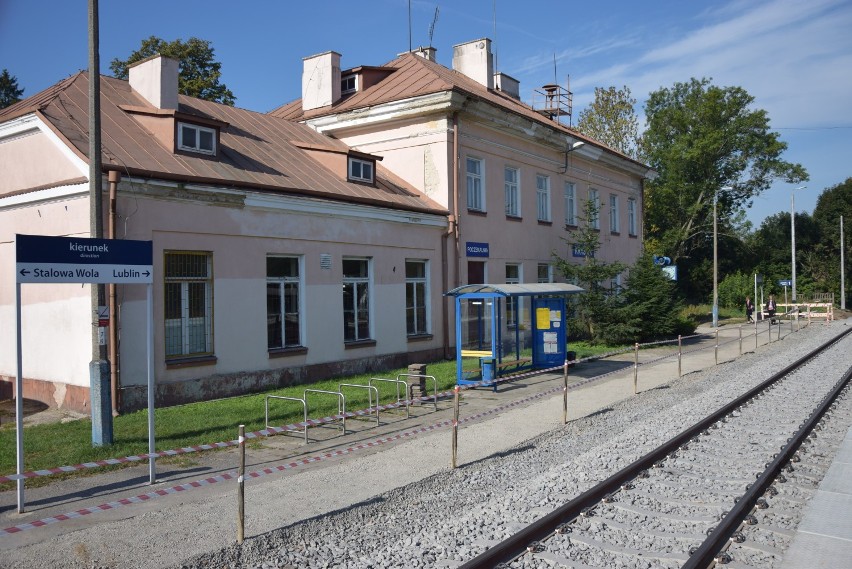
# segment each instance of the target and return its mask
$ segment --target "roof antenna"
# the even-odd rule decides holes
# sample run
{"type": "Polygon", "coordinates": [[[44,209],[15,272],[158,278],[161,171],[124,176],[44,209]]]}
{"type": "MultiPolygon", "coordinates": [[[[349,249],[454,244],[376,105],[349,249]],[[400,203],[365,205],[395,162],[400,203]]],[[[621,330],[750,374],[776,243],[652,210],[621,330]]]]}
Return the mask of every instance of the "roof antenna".
{"type": "MultiPolygon", "coordinates": [[[[493,28],[494,42],[495,46],[499,46],[497,39],[497,27],[496,4],[496,0],[493,0],[493,28]]],[[[499,71],[498,66],[497,47],[495,47],[493,51],[494,63],[494,70],[495,74],[499,71]]]]}
{"type": "Polygon", "coordinates": [[[432,23],[430,24],[429,31],[429,46],[431,49],[435,25],[438,19],[439,9],[438,5],[436,5],[435,11],[432,23]]]}
{"type": "Polygon", "coordinates": [[[556,54],[554,51],[553,55],[553,59],[554,77],[554,85],[558,84],[557,76],[556,59],[556,54]]]}
{"type": "Polygon", "coordinates": [[[411,0],[408,0],[408,20],[409,42],[409,52],[413,51],[412,50],[412,32],[411,9],[411,0]]]}

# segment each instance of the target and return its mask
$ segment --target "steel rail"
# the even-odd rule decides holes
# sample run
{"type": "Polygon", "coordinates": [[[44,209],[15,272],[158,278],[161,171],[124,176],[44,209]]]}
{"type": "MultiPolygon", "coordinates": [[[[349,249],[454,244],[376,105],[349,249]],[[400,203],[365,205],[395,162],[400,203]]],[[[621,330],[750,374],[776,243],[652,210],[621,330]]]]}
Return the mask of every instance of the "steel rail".
{"type": "MultiPolygon", "coordinates": [[[[562,506],[525,527],[517,533],[490,548],[473,559],[461,565],[459,569],[490,569],[501,563],[512,561],[526,552],[531,544],[547,538],[554,534],[559,526],[575,519],[585,511],[601,502],[607,495],[614,492],[652,466],[757,395],[838,342],[851,333],[852,329],[845,331],[779,371],[763,382],[682,432],[663,444],[562,506]]],[[[714,532],[722,536],[722,530],[718,527],[714,532]]]]}
{"type": "Polygon", "coordinates": [[[681,569],[696,569],[708,567],[715,561],[718,554],[727,544],[731,537],[738,529],[754,507],[758,499],[763,496],[766,490],[776,479],[784,466],[788,464],[794,455],[822,418],[832,404],[847,386],[852,376],[852,367],[850,367],[841,379],[802,425],[800,429],[782,449],[777,456],[715,528],[705,541],[690,557],[681,569]]]}

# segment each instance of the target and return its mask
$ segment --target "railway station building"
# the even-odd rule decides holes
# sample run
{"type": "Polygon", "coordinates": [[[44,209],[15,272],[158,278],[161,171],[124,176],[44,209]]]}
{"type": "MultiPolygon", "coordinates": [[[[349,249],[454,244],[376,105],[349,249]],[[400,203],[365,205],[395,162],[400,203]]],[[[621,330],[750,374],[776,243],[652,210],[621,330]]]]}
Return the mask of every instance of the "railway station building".
{"type": "MultiPolygon", "coordinates": [[[[632,264],[640,254],[642,243],[643,181],[655,174],[649,167],[582,134],[564,123],[571,110],[571,93],[556,84],[535,88],[531,106],[521,101],[519,81],[495,69],[490,40],[485,38],[453,46],[451,69],[437,62],[436,48],[417,48],[382,65],[341,68],[341,54],[331,51],[303,58],[302,97],[271,111],[272,115],[303,123],[340,140],[359,151],[383,157],[382,164],[449,211],[449,234],[440,247],[447,268],[442,285],[445,292],[470,283],[540,283],[564,281],[553,269],[553,253],[570,261],[583,262],[584,252],[568,245],[565,239],[583,223],[584,204],[590,200],[598,210],[592,226],[600,232],[600,259],[632,264]]],[[[514,320],[514,311],[522,312],[520,322],[529,324],[529,306],[522,300],[505,305],[505,326],[514,320]]],[[[453,325],[445,333],[450,344],[455,345],[453,325]]],[[[440,320],[451,324],[454,315],[445,313],[440,320]]]]}
{"type": "MultiPolygon", "coordinates": [[[[158,57],[132,67],[129,81],[101,77],[104,238],[153,241],[156,404],[163,405],[228,396],[344,373],[400,366],[442,356],[440,309],[442,298],[440,242],[447,229],[447,210],[383,166],[382,157],[357,151],[306,126],[261,114],[177,94],[178,62],[158,57]]],[[[16,372],[15,234],[89,237],[88,74],[79,72],[43,92],[0,111],[0,315],[0,387],[3,398],[11,398],[16,372]]],[[[89,284],[22,284],[22,361],[25,398],[88,412],[93,321],[89,284]]],[[[115,288],[115,326],[106,330],[107,341],[115,347],[115,406],[124,411],[146,406],[146,286],[118,284],[115,288]]]]}
{"type": "MultiPolygon", "coordinates": [[[[305,58],[301,98],[264,114],[177,94],[177,62],[156,56],[131,68],[130,81],[101,77],[104,237],[154,242],[154,353],[157,406],[212,399],[344,374],[377,371],[452,356],[456,345],[453,302],[442,294],[464,284],[562,282],[553,269],[553,254],[582,263],[582,251],[571,250],[564,240],[579,224],[586,199],[597,205],[602,259],[632,262],[641,253],[643,180],[654,174],[644,165],[562,124],[566,93],[557,86],[543,87],[541,106],[522,103],[518,82],[494,69],[489,39],[454,46],[452,69],[439,64],[433,47],[404,53],[386,64],[341,70],[339,53],[329,52],[305,58]]],[[[15,234],[90,237],[88,150],[88,74],[78,73],[0,113],[0,270],[7,277],[0,281],[0,397],[11,398],[15,375],[15,234]]],[[[24,397],[88,413],[93,320],[90,285],[28,284],[22,286],[24,397]]],[[[116,284],[106,341],[116,356],[110,357],[114,407],[121,412],[145,407],[145,287],[116,284]]],[[[522,298],[505,306],[507,323],[529,320],[529,308],[522,298]]]]}

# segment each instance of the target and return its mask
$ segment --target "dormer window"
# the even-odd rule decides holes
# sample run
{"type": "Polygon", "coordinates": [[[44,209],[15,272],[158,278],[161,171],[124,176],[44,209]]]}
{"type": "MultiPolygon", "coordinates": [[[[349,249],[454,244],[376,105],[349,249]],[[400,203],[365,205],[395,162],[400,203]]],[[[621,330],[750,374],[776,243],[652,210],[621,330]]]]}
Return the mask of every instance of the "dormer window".
{"type": "Polygon", "coordinates": [[[188,123],[178,122],[178,149],[185,151],[210,155],[215,155],[216,151],[216,143],[217,133],[215,129],[188,123]]]}
{"type": "Polygon", "coordinates": [[[341,95],[345,95],[353,93],[357,91],[357,76],[354,74],[342,76],[341,83],[341,95]]]}
{"type": "Polygon", "coordinates": [[[354,181],[374,184],[374,177],[375,163],[370,161],[349,157],[348,160],[348,179],[354,181]]]}

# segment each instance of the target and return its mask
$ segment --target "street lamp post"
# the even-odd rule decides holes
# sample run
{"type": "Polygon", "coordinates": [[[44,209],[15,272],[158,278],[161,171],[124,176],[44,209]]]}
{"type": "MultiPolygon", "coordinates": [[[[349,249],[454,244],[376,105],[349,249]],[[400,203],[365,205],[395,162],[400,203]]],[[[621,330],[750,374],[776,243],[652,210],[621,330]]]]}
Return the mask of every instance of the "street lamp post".
{"type": "MultiPolygon", "coordinates": [[[[718,327],[718,259],[717,230],[717,213],[718,191],[714,191],[713,210],[713,294],[712,317],[712,324],[714,328],[718,327]]],[[[720,189],[728,192],[734,188],[730,186],[725,186],[720,189]]]]}
{"type": "Polygon", "coordinates": [[[792,296],[792,301],[795,305],[797,299],[796,292],[796,264],[795,241],[795,219],[794,196],[795,191],[798,190],[804,189],[808,186],[801,186],[794,188],[791,192],[791,254],[792,276],[791,282],[792,296]]]}

